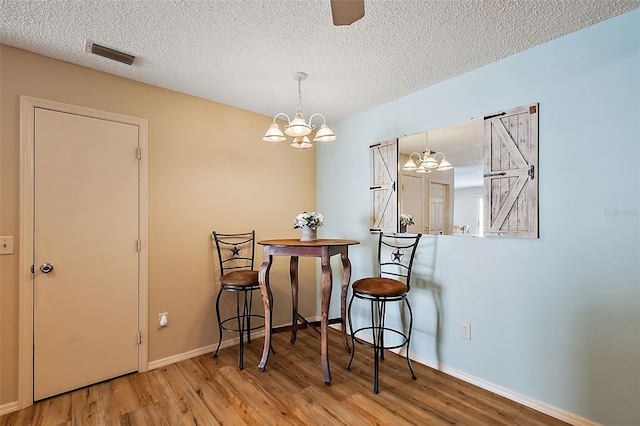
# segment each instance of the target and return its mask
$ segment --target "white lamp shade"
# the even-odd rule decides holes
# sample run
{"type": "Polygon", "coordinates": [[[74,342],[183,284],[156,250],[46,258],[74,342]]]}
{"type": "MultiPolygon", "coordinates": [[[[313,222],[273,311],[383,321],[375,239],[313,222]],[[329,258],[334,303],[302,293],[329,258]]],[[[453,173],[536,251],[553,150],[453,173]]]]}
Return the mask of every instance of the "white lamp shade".
{"type": "Polygon", "coordinates": [[[409,171],[418,169],[414,161],[410,158],[409,159],[402,168],[402,170],[409,171]]]}
{"type": "Polygon", "coordinates": [[[423,166],[430,169],[430,168],[434,168],[438,166],[438,162],[434,157],[434,155],[429,153],[429,154],[425,156],[425,158],[422,163],[423,166]]]}
{"type": "Polygon", "coordinates": [[[286,140],[286,138],[280,129],[277,123],[273,122],[263,137],[263,141],[270,142],[281,142],[286,140]]]}
{"type": "Polygon", "coordinates": [[[447,158],[443,158],[438,166],[436,170],[439,171],[444,171],[452,169],[454,167],[445,159],[447,158]]]}
{"type": "Polygon", "coordinates": [[[324,123],[320,126],[322,127],[317,131],[316,135],[313,140],[315,142],[330,142],[335,141],[336,137],[332,130],[324,123]]]}
{"type": "Polygon", "coordinates": [[[310,148],[313,146],[309,139],[305,136],[303,137],[296,137],[291,144],[292,147],[302,149],[310,148]]]}
{"type": "Polygon", "coordinates": [[[296,115],[289,125],[285,127],[285,133],[290,136],[294,137],[305,136],[311,133],[311,127],[306,123],[302,114],[296,114],[296,115]]]}
{"type": "Polygon", "coordinates": [[[420,173],[424,174],[427,173],[431,173],[431,169],[427,168],[422,164],[415,170],[417,172],[415,173],[420,173]]]}

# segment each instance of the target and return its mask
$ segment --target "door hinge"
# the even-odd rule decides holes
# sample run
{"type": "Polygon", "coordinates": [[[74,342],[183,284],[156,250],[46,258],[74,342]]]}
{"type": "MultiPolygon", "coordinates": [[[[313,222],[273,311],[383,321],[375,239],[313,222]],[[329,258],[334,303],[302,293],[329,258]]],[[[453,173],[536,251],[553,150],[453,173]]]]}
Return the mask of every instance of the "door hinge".
{"type": "Polygon", "coordinates": [[[141,161],[142,155],[141,147],[137,147],[137,159],[141,161]]]}
{"type": "Polygon", "coordinates": [[[32,274],[36,272],[35,271],[34,265],[31,265],[31,272],[32,274]]]}
{"type": "Polygon", "coordinates": [[[537,112],[537,108],[536,105],[533,105],[529,107],[529,113],[531,114],[535,114],[537,112]]]}
{"type": "Polygon", "coordinates": [[[529,177],[533,180],[535,177],[535,170],[534,165],[531,165],[531,166],[528,172],[529,177]]]}
{"type": "Polygon", "coordinates": [[[137,336],[137,344],[141,344],[142,342],[142,335],[140,331],[138,331],[137,336]]]}
{"type": "Polygon", "coordinates": [[[137,246],[137,251],[141,251],[141,240],[137,240],[136,242],[137,246]]]}

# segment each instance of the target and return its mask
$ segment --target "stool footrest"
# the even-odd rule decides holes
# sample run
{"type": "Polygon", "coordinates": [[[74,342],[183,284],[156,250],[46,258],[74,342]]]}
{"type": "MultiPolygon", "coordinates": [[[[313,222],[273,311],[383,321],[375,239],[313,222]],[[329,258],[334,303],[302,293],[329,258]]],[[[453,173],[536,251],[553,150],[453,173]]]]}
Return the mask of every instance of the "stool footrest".
{"type": "MultiPolygon", "coordinates": [[[[223,330],[228,331],[236,332],[243,331],[247,331],[247,327],[241,330],[235,327],[224,325],[230,322],[233,322],[237,324],[238,319],[242,320],[248,317],[262,319],[264,322],[264,315],[252,314],[251,315],[243,316],[244,315],[230,317],[225,319],[221,321],[220,325],[223,330]]],[[[253,326],[253,324],[249,330],[252,331],[264,328],[265,327],[264,323],[253,326]]]]}
{"type": "MultiPolygon", "coordinates": [[[[386,343],[389,342],[389,336],[385,333],[389,333],[393,336],[399,336],[401,339],[401,343],[390,344],[382,346],[378,346],[379,349],[393,349],[400,348],[407,345],[409,339],[407,335],[397,330],[385,327],[381,329],[385,335],[382,341],[386,343]]],[[[370,341],[358,336],[359,333],[363,334],[368,331],[372,339],[374,330],[380,330],[379,327],[370,327],[363,327],[358,329],[353,332],[353,338],[355,342],[362,345],[366,347],[375,348],[374,343],[370,341]]]]}

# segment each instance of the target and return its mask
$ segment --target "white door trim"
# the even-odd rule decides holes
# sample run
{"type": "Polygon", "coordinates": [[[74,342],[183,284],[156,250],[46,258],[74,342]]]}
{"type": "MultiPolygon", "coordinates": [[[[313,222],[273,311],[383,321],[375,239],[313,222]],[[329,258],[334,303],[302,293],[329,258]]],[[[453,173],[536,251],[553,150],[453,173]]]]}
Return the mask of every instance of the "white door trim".
{"type": "Polygon", "coordinates": [[[20,102],[20,217],[19,280],[19,333],[18,356],[18,404],[20,409],[33,405],[33,275],[31,271],[34,257],[33,237],[34,227],[34,141],[35,109],[40,108],[139,126],[139,145],[141,149],[141,159],[139,163],[139,231],[142,244],[139,259],[138,323],[142,338],[138,353],[138,371],[142,372],[148,370],[148,192],[148,124],[146,119],[134,117],[46,100],[21,95],[20,102]]]}

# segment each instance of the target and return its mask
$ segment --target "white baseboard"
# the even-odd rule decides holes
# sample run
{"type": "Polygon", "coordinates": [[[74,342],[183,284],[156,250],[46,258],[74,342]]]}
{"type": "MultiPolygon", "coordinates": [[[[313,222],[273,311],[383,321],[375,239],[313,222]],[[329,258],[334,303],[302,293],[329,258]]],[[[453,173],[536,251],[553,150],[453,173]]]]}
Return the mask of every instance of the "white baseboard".
{"type": "MultiPolygon", "coordinates": [[[[210,345],[161,359],[149,362],[148,365],[148,370],[152,370],[202,355],[214,352],[217,346],[217,343],[210,345]]],[[[231,339],[225,340],[221,343],[220,349],[236,345],[240,343],[239,336],[231,339]]],[[[252,339],[260,338],[264,337],[264,329],[251,334],[252,339]]]]}
{"type": "MultiPolygon", "coordinates": [[[[552,406],[542,402],[479,378],[475,377],[463,372],[445,365],[432,359],[410,352],[409,357],[411,360],[447,374],[494,393],[513,401],[555,418],[576,426],[604,426],[594,421],[552,406]]],[[[405,357],[405,352],[397,349],[392,351],[405,357]]],[[[332,325],[331,327],[338,329],[338,326],[332,325]]]]}
{"type": "Polygon", "coordinates": [[[11,413],[19,410],[19,405],[17,401],[14,402],[12,402],[2,405],[0,405],[0,416],[11,413]]]}
{"type": "MultiPolygon", "coordinates": [[[[182,353],[161,359],[149,362],[146,370],[151,370],[175,363],[215,351],[217,344],[216,342],[215,344],[206,346],[182,353]]],[[[239,336],[231,339],[225,340],[221,343],[221,349],[239,344],[239,336]]],[[[251,336],[252,339],[264,337],[265,333],[264,329],[253,332],[251,336]]],[[[308,321],[320,321],[321,317],[319,316],[308,318],[308,321]]]]}

